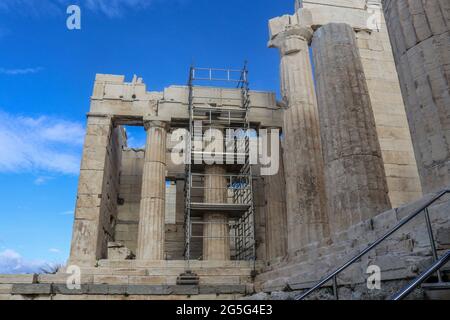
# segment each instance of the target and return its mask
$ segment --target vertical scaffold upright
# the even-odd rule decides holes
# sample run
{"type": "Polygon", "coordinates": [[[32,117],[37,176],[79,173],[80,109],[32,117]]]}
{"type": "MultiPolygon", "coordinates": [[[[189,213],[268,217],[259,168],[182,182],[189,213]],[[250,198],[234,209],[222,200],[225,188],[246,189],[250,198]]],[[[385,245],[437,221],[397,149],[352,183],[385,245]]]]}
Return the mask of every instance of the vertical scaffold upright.
{"type": "Polygon", "coordinates": [[[189,269],[189,261],[202,259],[201,249],[206,237],[213,239],[227,238],[230,248],[230,260],[256,260],[255,242],[254,209],[252,183],[252,168],[250,160],[250,144],[256,135],[252,133],[248,115],[250,108],[250,98],[247,65],[241,70],[190,67],[188,86],[189,90],[188,103],[190,119],[189,124],[189,138],[186,145],[187,154],[185,172],[185,258],[189,269]],[[205,190],[211,190],[212,186],[207,183],[211,181],[205,171],[207,164],[203,160],[206,153],[202,139],[203,135],[208,129],[219,130],[224,133],[222,145],[222,150],[214,150],[214,156],[223,159],[224,175],[220,174],[223,185],[218,188],[223,188],[224,199],[223,203],[208,203],[205,199],[205,190]],[[204,221],[205,213],[218,213],[226,215],[227,234],[223,235],[205,235],[203,230],[209,222],[204,221]],[[218,97],[214,97],[214,103],[204,96],[205,88],[211,89],[211,86],[220,91],[225,89],[227,94],[220,93],[218,97]],[[224,84],[221,88],[215,85],[224,84]],[[200,87],[197,83],[204,83],[200,87]]]}

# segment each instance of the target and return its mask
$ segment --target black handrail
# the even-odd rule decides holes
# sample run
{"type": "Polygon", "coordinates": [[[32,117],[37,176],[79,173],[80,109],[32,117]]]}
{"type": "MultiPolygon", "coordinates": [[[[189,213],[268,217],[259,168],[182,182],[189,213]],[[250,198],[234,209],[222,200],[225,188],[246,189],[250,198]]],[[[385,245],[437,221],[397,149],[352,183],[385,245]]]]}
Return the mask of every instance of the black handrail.
{"type": "Polygon", "coordinates": [[[407,296],[420,285],[425,281],[433,274],[447,264],[450,259],[450,251],[447,251],[444,255],[425,271],[418,277],[399,291],[399,292],[392,296],[390,300],[395,300],[395,301],[404,299],[407,296]]]}
{"type": "MultiPolygon", "coordinates": [[[[427,227],[431,227],[431,223],[429,223],[428,207],[430,206],[446,194],[450,192],[450,188],[442,191],[437,194],[425,204],[423,205],[417,210],[407,217],[401,221],[393,228],[357,255],[355,256],[333,272],[321,280],[315,285],[304,293],[295,298],[298,300],[302,300],[321,287],[329,281],[333,279],[333,289],[336,300],[338,298],[337,294],[338,290],[337,285],[337,275],[348,268],[351,265],[357,261],[385,240],[402,227],[413,219],[422,212],[426,211],[427,227]]],[[[432,230],[428,229],[431,240],[432,246],[435,250],[432,230]]],[[[435,257],[438,254],[433,253],[435,257]]]]}

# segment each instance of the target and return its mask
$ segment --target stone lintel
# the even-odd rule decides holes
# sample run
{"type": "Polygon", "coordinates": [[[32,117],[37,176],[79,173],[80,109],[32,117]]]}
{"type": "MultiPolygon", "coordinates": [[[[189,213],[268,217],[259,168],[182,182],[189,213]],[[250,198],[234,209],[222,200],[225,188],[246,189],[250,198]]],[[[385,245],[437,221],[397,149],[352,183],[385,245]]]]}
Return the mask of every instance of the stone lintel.
{"type": "MultiPolygon", "coordinates": [[[[145,100],[127,100],[114,95],[101,95],[95,99],[91,99],[90,111],[87,116],[107,117],[108,116],[112,117],[114,125],[128,125],[143,126],[144,119],[148,118],[155,120],[171,122],[174,127],[185,127],[189,120],[188,103],[189,88],[186,86],[170,86],[165,88],[163,93],[146,92],[147,95],[151,95],[151,99],[145,100]]],[[[250,95],[251,107],[250,105],[249,119],[251,123],[258,124],[281,126],[282,110],[276,105],[275,93],[250,90],[250,95]]],[[[194,87],[198,95],[204,97],[198,102],[205,105],[212,104],[229,109],[240,108],[240,89],[228,88],[194,87]]]]}

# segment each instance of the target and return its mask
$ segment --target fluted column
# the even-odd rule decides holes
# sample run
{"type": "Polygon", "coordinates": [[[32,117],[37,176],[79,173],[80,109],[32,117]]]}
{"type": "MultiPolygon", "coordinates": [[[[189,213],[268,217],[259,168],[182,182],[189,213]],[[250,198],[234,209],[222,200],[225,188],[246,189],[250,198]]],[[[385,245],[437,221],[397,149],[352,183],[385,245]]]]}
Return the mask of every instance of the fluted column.
{"type": "MultiPolygon", "coordinates": [[[[212,212],[204,214],[203,243],[203,260],[230,260],[230,244],[228,218],[226,214],[212,212]]],[[[204,203],[227,203],[227,180],[225,176],[226,172],[225,167],[218,165],[211,165],[205,167],[205,182],[204,203]]]]}
{"type": "Polygon", "coordinates": [[[334,235],[352,225],[370,218],[390,208],[390,204],[383,162],[367,86],[354,31],[349,25],[332,23],[319,28],[315,33],[312,43],[315,65],[315,72],[325,168],[326,185],[330,226],[334,235]]]}
{"type": "Polygon", "coordinates": [[[427,193],[439,190],[450,186],[450,0],[383,0],[383,4],[387,27],[391,41],[404,100],[423,191],[427,193]]]}
{"type": "Polygon", "coordinates": [[[137,259],[142,260],[164,260],[165,211],[166,149],[166,142],[167,130],[166,123],[158,121],[149,121],[145,123],[145,128],[147,132],[146,148],[142,181],[142,188],[140,208],[140,216],[138,232],[137,259]]]}
{"type": "Polygon", "coordinates": [[[271,261],[271,260],[285,256],[287,252],[287,231],[286,210],[284,165],[282,159],[282,151],[280,147],[280,163],[279,170],[277,174],[264,177],[265,186],[264,187],[264,194],[266,201],[266,212],[265,216],[266,220],[266,248],[267,260],[271,261]]]}
{"type": "Polygon", "coordinates": [[[284,157],[286,184],[286,195],[288,238],[288,251],[293,254],[303,246],[323,239],[329,236],[328,223],[325,208],[325,194],[318,115],[308,44],[313,32],[311,28],[295,25],[286,27],[284,32],[279,33],[270,42],[271,47],[279,48],[281,56],[281,88],[282,96],[287,105],[284,115],[284,157]]]}

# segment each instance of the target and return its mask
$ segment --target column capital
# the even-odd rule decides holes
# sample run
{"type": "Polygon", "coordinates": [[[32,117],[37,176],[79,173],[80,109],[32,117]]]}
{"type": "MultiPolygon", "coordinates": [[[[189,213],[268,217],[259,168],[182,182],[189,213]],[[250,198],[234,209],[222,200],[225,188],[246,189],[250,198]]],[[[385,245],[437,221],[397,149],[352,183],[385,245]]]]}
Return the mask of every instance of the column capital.
{"type": "Polygon", "coordinates": [[[161,128],[167,130],[165,131],[169,130],[170,125],[169,123],[165,121],[155,120],[145,120],[144,118],[143,124],[144,122],[144,127],[146,131],[150,129],[151,128],[161,128]]]}
{"type": "Polygon", "coordinates": [[[288,55],[294,53],[299,52],[305,47],[305,42],[309,44],[313,36],[314,32],[312,28],[308,26],[298,25],[289,25],[285,27],[285,30],[279,33],[272,38],[269,43],[269,47],[274,48],[278,48],[282,55],[288,55]]]}

